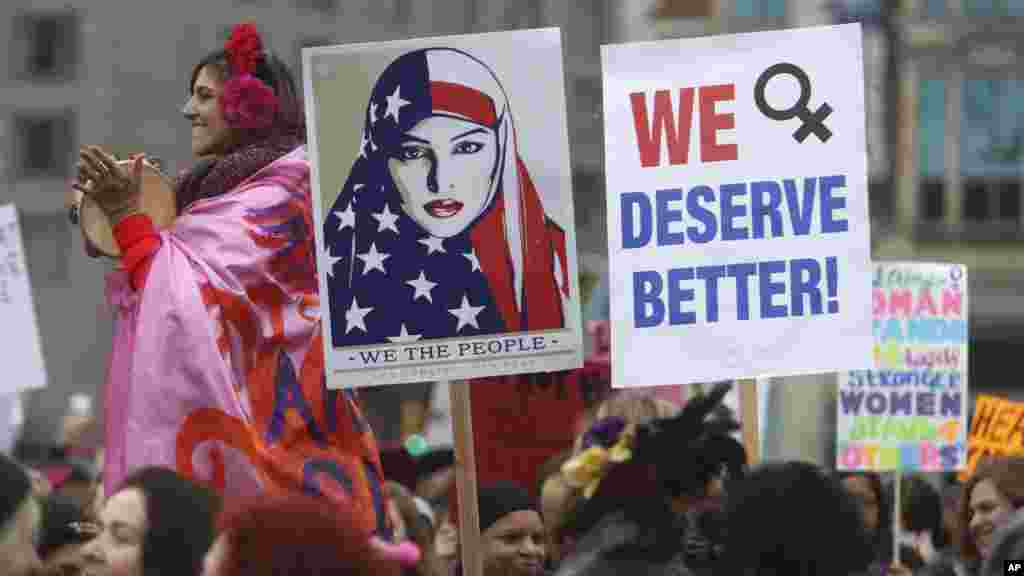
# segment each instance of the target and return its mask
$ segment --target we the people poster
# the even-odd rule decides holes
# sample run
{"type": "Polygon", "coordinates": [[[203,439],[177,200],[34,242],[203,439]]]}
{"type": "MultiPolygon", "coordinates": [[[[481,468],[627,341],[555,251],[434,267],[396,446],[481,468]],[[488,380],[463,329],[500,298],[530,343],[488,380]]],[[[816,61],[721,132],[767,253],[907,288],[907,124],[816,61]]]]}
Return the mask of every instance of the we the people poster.
{"type": "Polygon", "coordinates": [[[303,65],[311,160],[328,386],[333,387],[460,379],[571,369],[582,365],[578,281],[560,33],[550,29],[304,49],[303,65]]]}

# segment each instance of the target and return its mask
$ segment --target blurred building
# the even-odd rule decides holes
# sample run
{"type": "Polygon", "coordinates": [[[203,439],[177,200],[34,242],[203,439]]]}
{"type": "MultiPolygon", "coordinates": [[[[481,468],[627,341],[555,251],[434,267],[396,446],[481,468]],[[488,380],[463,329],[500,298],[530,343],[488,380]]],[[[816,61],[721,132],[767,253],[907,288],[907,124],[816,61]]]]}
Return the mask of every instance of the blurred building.
{"type": "MultiPolygon", "coordinates": [[[[0,26],[7,26],[9,57],[0,63],[0,121],[2,202],[15,200],[21,211],[51,389],[36,395],[26,414],[36,436],[52,435],[70,392],[97,393],[104,378],[112,325],[103,303],[103,275],[109,264],[86,260],[77,230],[68,225],[61,203],[80,143],[100,143],[120,154],[141,150],[164,159],[171,171],[189,166],[188,127],[180,118],[190,66],[209,50],[221,45],[230,26],[241,19],[256,19],[273,49],[298,66],[302,46],[553,26],[562,28],[581,269],[600,274],[607,260],[599,45],[615,43],[859,21],[863,24],[872,232],[876,258],[951,261],[967,264],[971,275],[971,387],[1024,400],[1024,391],[1013,382],[1012,354],[1024,341],[1024,259],[1020,251],[1022,238],[1021,163],[1024,152],[1024,98],[1019,51],[1024,20],[1024,0],[212,0],[184,4],[146,0],[14,0],[0,4],[0,26]]],[[[801,455],[829,461],[831,447],[819,432],[830,424],[827,412],[816,420],[802,417],[802,407],[832,402],[834,375],[779,379],[768,396],[769,413],[786,422],[805,422],[803,428],[767,427],[766,449],[778,456],[801,455]]]]}
{"type": "Polygon", "coordinates": [[[590,217],[587,204],[603,204],[603,197],[594,182],[601,165],[599,102],[599,47],[608,24],[602,2],[566,2],[559,0],[220,0],[175,2],[152,0],[13,0],[0,3],[0,26],[8,39],[8,57],[0,60],[0,182],[0,203],[14,201],[20,210],[50,387],[31,396],[26,413],[31,438],[52,440],[71,393],[82,392],[97,395],[103,388],[113,323],[104,303],[104,274],[112,264],[85,259],[79,231],[70,225],[62,205],[67,182],[73,175],[79,145],[99,143],[120,156],[140,150],[162,159],[172,173],[189,166],[189,125],[181,118],[191,66],[209,51],[221,47],[232,24],[244,19],[256,20],[270,48],[300,69],[301,47],[554,26],[562,28],[572,152],[576,173],[576,195],[581,221],[591,223],[577,240],[582,250],[603,253],[603,221],[590,217]]]}

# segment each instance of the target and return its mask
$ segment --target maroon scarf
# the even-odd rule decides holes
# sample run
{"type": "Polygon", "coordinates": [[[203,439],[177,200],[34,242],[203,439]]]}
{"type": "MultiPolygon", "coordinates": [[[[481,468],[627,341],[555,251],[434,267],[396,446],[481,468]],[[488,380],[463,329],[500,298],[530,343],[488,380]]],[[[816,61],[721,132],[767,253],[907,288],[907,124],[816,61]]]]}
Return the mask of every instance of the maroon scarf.
{"type": "Polygon", "coordinates": [[[256,172],[304,143],[304,139],[302,133],[285,133],[242,146],[221,157],[202,160],[189,170],[183,171],[175,180],[176,208],[179,215],[192,203],[199,200],[218,196],[234,188],[256,172]]]}

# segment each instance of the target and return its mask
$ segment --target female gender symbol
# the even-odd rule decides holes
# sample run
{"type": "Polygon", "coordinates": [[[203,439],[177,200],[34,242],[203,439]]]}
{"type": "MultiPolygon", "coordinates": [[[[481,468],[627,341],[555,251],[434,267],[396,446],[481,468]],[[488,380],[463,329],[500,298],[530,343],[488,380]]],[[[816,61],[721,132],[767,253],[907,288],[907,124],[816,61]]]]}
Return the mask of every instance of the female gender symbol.
{"type": "Polygon", "coordinates": [[[801,144],[812,131],[822,142],[826,142],[832,136],[832,132],[825,126],[824,121],[834,110],[825,102],[812,114],[807,106],[811,96],[811,85],[808,75],[799,67],[790,63],[778,63],[765,70],[758,79],[755,85],[754,93],[756,106],[768,118],[778,121],[785,121],[797,116],[802,122],[801,126],[793,135],[794,139],[801,144]],[[765,90],[769,81],[776,76],[786,74],[794,77],[800,83],[800,95],[796,103],[790,108],[783,110],[778,110],[770,107],[766,101],[765,90]]]}

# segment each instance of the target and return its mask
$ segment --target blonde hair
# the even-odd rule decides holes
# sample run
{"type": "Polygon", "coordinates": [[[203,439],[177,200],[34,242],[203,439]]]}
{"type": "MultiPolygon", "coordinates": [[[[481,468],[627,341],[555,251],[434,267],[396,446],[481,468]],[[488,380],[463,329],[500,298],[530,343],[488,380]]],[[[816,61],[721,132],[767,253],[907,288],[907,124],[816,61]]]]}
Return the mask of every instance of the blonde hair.
{"type": "MultiPolygon", "coordinates": [[[[680,408],[671,402],[656,397],[649,391],[626,391],[617,393],[602,402],[594,413],[593,422],[610,417],[619,417],[625,421],[628,429],[659,419],[670,418],[678,414],[680,408]]],[[[583,433],[575,439],[573,453],[578,453],[581,448],[583,433]]]]}

